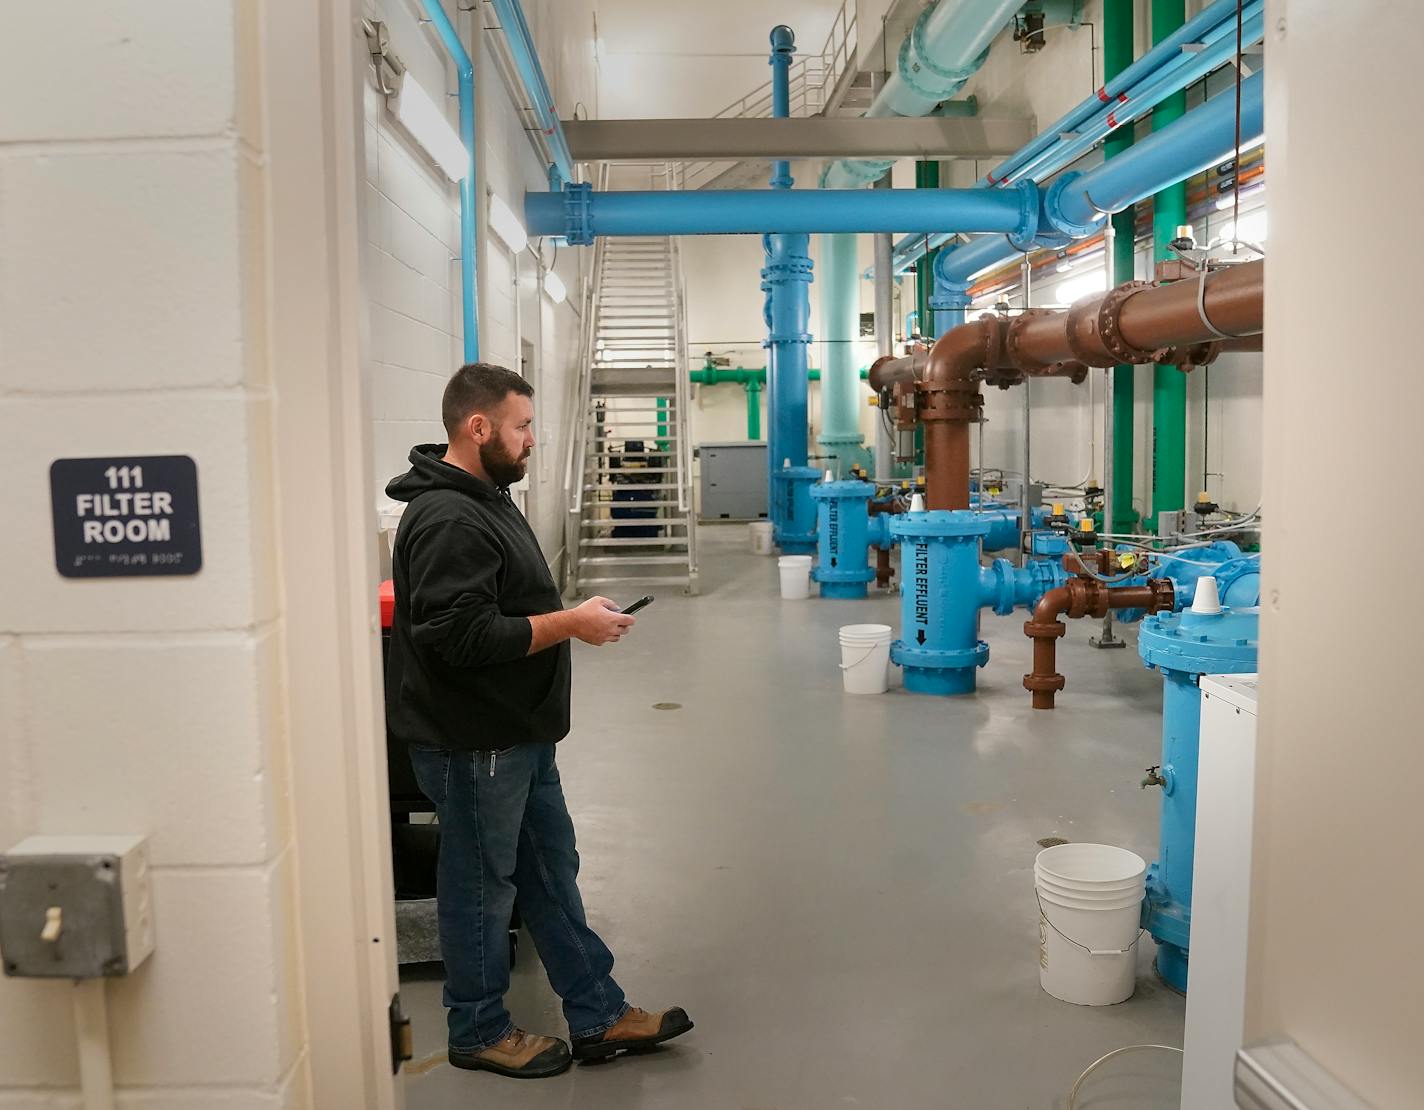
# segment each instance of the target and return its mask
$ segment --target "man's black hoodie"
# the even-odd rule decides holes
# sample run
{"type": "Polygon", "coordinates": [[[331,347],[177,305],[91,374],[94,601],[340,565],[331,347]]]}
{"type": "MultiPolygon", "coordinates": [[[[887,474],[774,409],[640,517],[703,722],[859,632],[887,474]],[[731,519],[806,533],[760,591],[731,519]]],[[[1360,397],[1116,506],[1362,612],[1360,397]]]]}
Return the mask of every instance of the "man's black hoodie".
{"type": "Polygon", "coordinates": [[[487,751],[533,742],[557,742],[569,731],[570,649],[567,641],[529,656],[532,629],[527,617],[562,610],[560,595],[531,528],[506,491],[442,460],[445,445],[424,445],[411,449],[411,471],[387,484],[387,495],[408,504],[398,530],[393,559],[395,605],[386,679],[388,727],[393,736],[419,747],[487,751]]]}

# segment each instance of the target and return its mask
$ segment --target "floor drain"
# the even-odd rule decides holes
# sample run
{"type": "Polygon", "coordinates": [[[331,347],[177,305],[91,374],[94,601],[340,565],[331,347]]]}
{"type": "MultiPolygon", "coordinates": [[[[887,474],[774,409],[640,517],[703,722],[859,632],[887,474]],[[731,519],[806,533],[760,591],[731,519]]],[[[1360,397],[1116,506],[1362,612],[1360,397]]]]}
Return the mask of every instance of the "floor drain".
{"type": "Polygon", "coordinates": [[[651,707],[657,710],[678,710],[682,708],[681,703],[669,702],[658,702],[651,707]]]}
{"type": "Polygon", "coordinates": [[[1055,837],[1045,837],[1036,842],[1042,848],[1048,848],[1069,843],[1066,839],[1055,837]]]}

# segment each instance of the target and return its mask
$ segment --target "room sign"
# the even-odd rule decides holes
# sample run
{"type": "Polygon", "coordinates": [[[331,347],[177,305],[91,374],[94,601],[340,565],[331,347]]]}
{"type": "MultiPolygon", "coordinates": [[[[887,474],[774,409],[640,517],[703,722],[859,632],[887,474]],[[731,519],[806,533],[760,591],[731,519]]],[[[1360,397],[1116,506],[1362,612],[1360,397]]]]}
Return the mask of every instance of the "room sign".
{"type": "Polygon", "coordinates": [[[202,556],[196,466],[192,457],[178,455],[55,460],[50,471],[56,565],[61,576],[80,578],[135,576],[190,575],[201,570],[202,556]]]}

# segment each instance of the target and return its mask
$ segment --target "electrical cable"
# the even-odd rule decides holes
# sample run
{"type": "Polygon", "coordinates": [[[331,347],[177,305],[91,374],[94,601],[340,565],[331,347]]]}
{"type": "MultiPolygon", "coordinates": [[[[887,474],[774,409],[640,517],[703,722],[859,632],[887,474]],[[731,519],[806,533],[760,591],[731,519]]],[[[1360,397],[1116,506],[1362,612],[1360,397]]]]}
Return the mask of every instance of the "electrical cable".
{"type": "Polygon", "coordinates": [[[1091,1064],[1080,1074],[1069,1092],[1065,1110],[1077,1110],[1077,1097],[1083,1083],[1100,1065],[1117,1056],[1134,1051],[1143,1050],[1163,1050],[1183,1055],[1183,1048],[1159,1044],[1137,1044],[1120,1047],[1105,1054],[1091,1064]]]}

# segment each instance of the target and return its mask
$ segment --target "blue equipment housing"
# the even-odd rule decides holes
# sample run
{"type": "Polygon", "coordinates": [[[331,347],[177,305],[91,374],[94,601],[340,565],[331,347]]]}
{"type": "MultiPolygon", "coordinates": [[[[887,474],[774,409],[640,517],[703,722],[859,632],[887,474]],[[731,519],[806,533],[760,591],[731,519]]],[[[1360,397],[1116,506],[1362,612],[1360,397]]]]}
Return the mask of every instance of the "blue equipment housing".
{"type": "Polygon", "coordinates": [[[891,519],[889,530],[902,549],[902,637],[891,645],[891,660],[903,668],[906,691],[943,695],[971,694],[976,688],[976,670],[988,663],[989,646],[978,637],[979,609],[989,607],[1002,616],[1021,606],[1032,606],[1048,590],[1066,582],[1069,574],[1054,561],[1033,561],[1018,569],[1005,559],[997,559],[988,567],[980,567],[981,542],[994,526],[987,514],[966,510],[937,510],[902,514],[891,519]]]}
{"type": "MultiPolygon", "coordinates": [[[[1190,606],[1194,600],[1198,581],[1208,576],[1217,578],[1220,604],[1233,609],[1257,607],[1260,602],[1260,555],[1244,554],[1235,542],[1217,541],[1199,547],[1191,547],[1176,553],[1165,553],[1157,558],[1150,577],[1172,579],[1176,590],[1176,609],[1181,610],[1190,606]]],[[[1116,617],[1120,622],[1140,621],[1146,613],[1140,609],[1117,610],[1116,617]]],[[[1128,585],[1144,585],[1150,575],[1139,575],[1115,584],[1128,585]]],[[[1132,550],[1122,546],[1121,551],[1132,550]]]]}
{"type": "Polygon", "coordinates": [[[816,551],[817,535],[817,514],[811,491],[821,477],[821,470],[806,466],[789,466],[772,471],[772,491],[771,514],[775,542],[785,554],[811,554],[816,551]]]}
{"type": "Polygon", "coordinates": [[[1146,667],[1160,671],[1164,678],[1162,760],[1159,772],[1162,800],[1159,858],[1149,869],[1141,923],[1158,942],[1157,972],[1169,986],[1183,992],[1187,989],[1201,710],[1198,682],[1201,675],[1256,672],[1259,610],[1222,608],[1220,613],[1181,612],[1152,616],[1143,621],[1139,634],[1139,652],[1146,667]]]}

